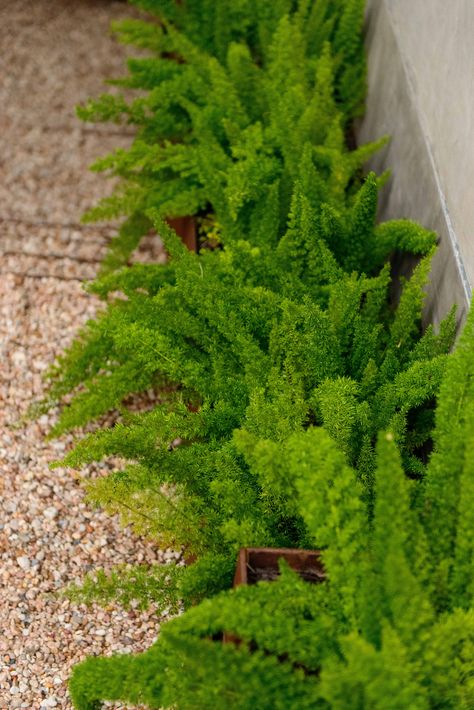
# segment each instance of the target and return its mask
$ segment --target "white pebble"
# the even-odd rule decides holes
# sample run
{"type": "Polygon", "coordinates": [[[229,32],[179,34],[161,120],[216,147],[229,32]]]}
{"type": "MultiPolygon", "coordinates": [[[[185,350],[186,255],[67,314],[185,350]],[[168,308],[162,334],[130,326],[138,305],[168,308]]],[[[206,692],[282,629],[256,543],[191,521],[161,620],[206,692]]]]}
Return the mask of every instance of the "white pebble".
{"type": "Polygon", "coordinates": [[[13,352],[11,357],[13,361],[17,367],[21,367],[25,365],[26,363],[26,356],[23,350],[18,350],[14,352],[13,352]]]}
{"type": "Polygon", "coordinates": [[[56,518],[58,514],[58,509],[53,506],[47,508],[43,511],[44,517],[45,517],[50,520],[52,520],[56,518]]]}
{"type": "Polygon", "coordinates": [[[17,562],[20,567],[25,571],[29,571],[31,564],[31,562],[29,558],[25,556],[21,556],[17,558],[17,562]]]}
{"type": "Polygon", "coordinates": [[[57,700],[55,696],[51,696],[41,702],[40,708],[47,708],[56,707],[58,703],[57,704],[57,700]]]}

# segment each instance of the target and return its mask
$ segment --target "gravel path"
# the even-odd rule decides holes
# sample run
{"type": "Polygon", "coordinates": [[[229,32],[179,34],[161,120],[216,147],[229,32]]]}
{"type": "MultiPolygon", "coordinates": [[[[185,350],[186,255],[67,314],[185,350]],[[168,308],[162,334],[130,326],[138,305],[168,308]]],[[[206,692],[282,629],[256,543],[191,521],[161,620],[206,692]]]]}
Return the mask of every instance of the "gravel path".
{"type": "Polygon", "coordinates": [[[106,34],[110,20],[132,12],[121,3],[103,0],[17,0],[13,3],[0,2],[0,46],[1,50],[0,97],[3,124],[0,136],[0,624],[0,708],[71,708],[66,685],[71,666],[88,655],[138,651],[148,647],[158,634],[159,622],[151,613],[126,612],[115,607],[88,609],[63,599],[56,592],[92,568],[121,563],[168,559],[173,553],[158,553],[150,542],[140,541],[108,516],[85,505],[78,477],[65,469],[49,470],[48,464],[63,454],[71,440],[44,441],[52,421],[47,417],[20,427],[17,421],[42,390],[42,373],[72,338],[78,327],[94,314],[98,303],[81,289],[81,279],[92,278],[112,228],[83,227],[79,224],[80,212],[111,188],[102,178],[88,174],[86,167],[94,158],[130,140],[126,132],[80,125],[72,113],[75,102],[102,91],[102,79],[122,72],[124,52],[106,34]]]}

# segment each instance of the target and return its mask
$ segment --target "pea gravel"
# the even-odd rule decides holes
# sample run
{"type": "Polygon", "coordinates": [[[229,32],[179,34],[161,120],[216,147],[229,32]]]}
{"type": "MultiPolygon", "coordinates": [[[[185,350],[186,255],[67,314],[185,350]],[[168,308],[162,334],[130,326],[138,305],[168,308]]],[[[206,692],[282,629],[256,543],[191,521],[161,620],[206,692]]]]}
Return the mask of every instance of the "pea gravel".
{"type": "MultiPolygon", "coordinates": [[[[153,612],[126,611],[116,606],[88,608],[68,601],[57,592],[98,566],[108,568],[117,563],[164,562],[178,556],[172,551],[163,552],[120,527],[117,520],[85,504],[79,474],[62,468],[51,471],[48,465],[71,447],[71,436],[48,442],[45,437],[55,419],[56,412],[27,423],[20,421],[31,402],[42,396],[44,371],[74,336],[80,326],[97,311],[98,302],[84,291],[80,280],[92,278],[113,230],[110,226],[83,227],[79,220],[81,211],[111,189],[102,178],[88,174],[86,164],[115,146],[128,144],[128,132],[79,125],[72,112],[75,102],[103,91],[102,79],[122,72],[124,53],[108,35],[109,22],[132,12],[124,3],[102,0],[18,0],[0,5],[0,42],[4,70],[0,75],[0,97],[5,125],[0,136],[0,710],[15,708],[73,708],[66,689],[71,667],[88,655],[145,650],[157,637],[160,621],[153,612]]],[[[147,244],[136,258],[147,260],[156,244],[147,244]]]]}

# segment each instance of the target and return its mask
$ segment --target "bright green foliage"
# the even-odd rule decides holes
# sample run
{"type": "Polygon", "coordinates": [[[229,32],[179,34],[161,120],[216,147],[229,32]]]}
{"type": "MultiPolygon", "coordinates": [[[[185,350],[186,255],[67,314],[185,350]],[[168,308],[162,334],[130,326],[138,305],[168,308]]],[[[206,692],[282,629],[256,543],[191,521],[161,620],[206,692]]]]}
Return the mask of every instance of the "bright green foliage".
{"type": "Polygon", "coordinates": [[[165,625],[160,642],[145,655],[131,658],[121,664],[122,659],[98,659],[95,664],[89,661],[77,671],[71,685],[72,695],[77,708],[91,708],[98,698],[117,698],[146,703],[150,707],[169,707],[176,704],[183,708],[272,707],[315,708],[316,677],[305,677],[303,669],[294,671],[297,664],[309,669],[317,668],[326,650],[314,644],[315,629],[334,626],[328,614],[320,618],[318,598],[307,594],[304,584],[285,570],[278,583],[250,588],[240,588],[227,597],[220,597],[211,605],[207,602],[193,609],[176,621],[165,625]],[[235,631],[244,642],[240,647],[213,640],[225,630],[235,631]],[[258,641],[255,653],[247,653],[247,643],[258,641]],[[97,674],[103,675],[104,686],[98,689],[97,674]],[[143,683],[144,672],[152,679],[150,683],[143,683]],[[278,655],[287,656],[287,661],[278,662],[278,655]],[[262,697],[262,680],[266,686],[262,697]],[[274,624],[276,616],[282,623],[274,624]]]}
{"type": "MultiPolygon", "coordinates": [[[[424,473],[424,460],[419,450],[431,438],[431,408],[444,368],[446,353],[452,343],[447,323],[439,337],[432,334],[422,349],[419,333],[422,295],[429,255],[422,261],[402,293],[398,310],[388,308],[389,267],[370,277],[346,272],[338,265],[320,234],[318,217],[296,187],[288,229],[276,248],[264,243],[257,247],[242,239],[220,250],[191,254],[164,224],[157,222],[171,256],[168,265],[138,266],[108,277],[108,286],[126,295],[114,299],[59,362],[53,376],[50,399],[78,389],[71,403],[65,407],[54,434],[82,425],[117,407],[121,412],[121,422],[86,437],[64,461],[75,466],[115,455],[129,462],[124,469],[86,483],[90,499],[165,546],[181,546],[199,558],[223,554],[230,569],[238,547],[249,545],[304,546],[308,541],[308,528],[293,500],[293,484],[282,475],[279,463],[288,438],[314,424],[324,425],[349,464],[356,467],[368,504],[373,498],[374,440],[380,428],[393,427],[407,472],[419,478],[424,473]],[[166,384],[161,400],[152,410],[133,414],[121,403],[130,394],[166,384]],[[267,467],[252,469],[252,451],[267,451],[267,467]],[[425,427],[414,432],[412,422],[424,418],[425,427]],[[416,359],[411,351],[418,340],[421,354],[416,359]]],[[[200,596],[214,593],[220,588],[211,565],[184,571],[200,579],[200,596]]],[[[375,234],[370,220],[365,241],[368,254],[375,234]]],[[[425,233],[425,249],[430,250],[431,234],[425,233]]],[[[224,588],[229,580],[228,571],[220,578],[224,588]]],[[[175,577],[164,577],[163,581],[173,585],[175,577]]]]}
{"type": "Polygon", "coordinates": [[[334,46],[340,63],[337,75],[337,89],[338,97],[349,115],[359,115],[363,112],[365,93],[365,78],[366,72],[362,33],[365,5],[365,0],[346,0],[342,4],[343,10],[335,33],[334,46]]]}
{"type": "MultiPolygon", "coordinates": [[[[151,50],[150,57],[128,60],[129,76],[112,83],[146,92],[128,103],[122,95],[105,95],[78,109],[79,117],[89,121],[123,121],[136,127],[136,137],[129,151],[121,149],[96,162],[92,169],[120,177],[118,189],[86,214],[85,221],[127,217],[104,263],[104,273],[123,264],[151,225],[145,214],[154,207],[165,217],[212,213],[229,241],[245,233],[253,243],[274,242],[284,234],[295,180],[301,179],[304,192],[316,209],[324,202],[336,209],[346,239],[355,239],[354,264],[360,265],[359,224],[366,224],[367,197],[358,201],[353,218],[345,212],[351,205],[351,193],[358,185],[361,165],[385,142],[385,138],[353,151],[347,150],[344,129],[348,121],[359,111],[364,93],[364,58],[361,35],[363,4],[360,0],[321,0],[315,1],[217,0],[178,3],[141,0],[138,4],[156,13],[161,21],[157,24],[129,20],[116,27],[122,40],[151,50]]],[[[374,206],[376,189],[374,179],[366,187],[374,206]]],[[[337,245],[336,257],[343,253],[344,244],[337,245]]]]}
{"type": "Polygon", "coordinates": [[[472,572],[474,568],[473,523],[473,481],[471,449],[474,431],[474,392],[473,387],[474,365],[474,322],[472,316],[468,321],[455,353],[449,360],[449,366],[440,395],[440,403],[436,411],[435,449],[427,470],[426,487],[426,523],[429,531],[430,551],[437,574],[435,603],[442,608],[447,604],[466,608],[472,603],[473,593],[472,572]]]}
{"type": "Polygon", "coordinates": [[[65,592],[66,596],[72,600],[88,604],[95,602],[105,604],[116,602],[128,609],[134,603],[142,610],[152,604],[156,612],[177,613],[182,607],[182,600],[186,599],[190,603],[196,603],[207,595],[212,595],[230,586],[234,572],[234,563],[225,556],[217,554],[205,555],[189,567],[173,563],[150,566],[144,565],[119,565],[107,572],[101,569],[87,574],[80,585],[70,585],[65,592]]]}
{"type": "Polygon", "coordinates": [[[130,566],[122,565],[115,568],[107,574],[102,570],[87,574],[80,586],[72,585],[67,589],[66,594],[73,601],[78,600],[89,604],[97,600],[101,603],[117,602],[125,608],[129,608],[132,602],[139,601],[139,608],[145,608],[153,601],[160,609],[166,609],[175,613],[179,611],[181,601],[177,595],[165,592],[178,589],[177,578],[172,585],[167,583],[170,576],[177,577],[183,568],[173,565],[157,565],[153,567],[145,565],[130,566]]]}
{"type": "MultiPolygon", "coordinates": [[[[315,586],[302,581],[283,564],[279,581],[238,588],[206,601],[164,626],[157,644],[139,656],[90,659],[76,669],[70,687],[77,709],[88,710],[100,699],[141,702],[152,708],[332,708],[453,709],[471,707],[474,702],[473,664],[474,620],[473,610],[456,608],[455,600],[444,612],[436,612],[429,598],[435,572],[430,557],[414,557],[412,549],[421,550],[429,530],[424,512],[427,488],[410,482],[404,473],[392,433],[379,436],[375,477],[376,499],[373,518],[368,512],[356,471],[347,466],[343,455],[323,429],[313,428],[289,438],[286,451],[282,451],[280,469],[295,486],[294,502],[307,523],[310,545],[322,544],[327,581],[315,586]],[[241,640],[238,645],[220,641],[223,631],[241,640]]],[[[474,569],[468,560],[453,560],[453,570],[472,584],[474,569]]],[[[269,463],[266,450],[253,451],[253,465],[264,469],[269,463]]],[[[455,367],[449,368],[444,381],[447,387],[455,367]]]]}

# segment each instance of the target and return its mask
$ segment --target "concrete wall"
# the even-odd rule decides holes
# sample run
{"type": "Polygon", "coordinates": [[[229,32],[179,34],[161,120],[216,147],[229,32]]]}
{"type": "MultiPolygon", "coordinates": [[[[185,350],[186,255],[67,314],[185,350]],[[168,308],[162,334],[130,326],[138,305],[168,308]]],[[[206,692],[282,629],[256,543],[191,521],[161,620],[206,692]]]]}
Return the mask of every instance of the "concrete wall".
{"type": "Polygon", "coordinates": [[[474,0],[369,0],[366,34],[369,63],[369,89],[366,115],[358,127],[358,141],[363,142],[387,133],[393,136],[390,145],[371,162],[377,172],[389,167],[393,176],[381,194],[380,215],[383,219],[406,217],[419,221],[440,234],[440,247],[434,263],[426,317],[438,322],[454,303],[458,303],[460,319],[465,316],[474,282],[474,0]]]}

